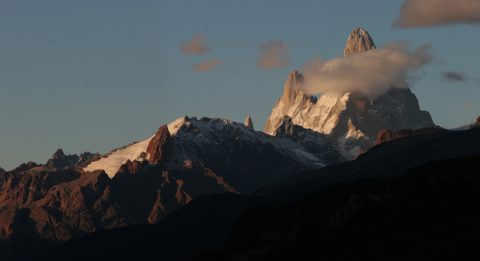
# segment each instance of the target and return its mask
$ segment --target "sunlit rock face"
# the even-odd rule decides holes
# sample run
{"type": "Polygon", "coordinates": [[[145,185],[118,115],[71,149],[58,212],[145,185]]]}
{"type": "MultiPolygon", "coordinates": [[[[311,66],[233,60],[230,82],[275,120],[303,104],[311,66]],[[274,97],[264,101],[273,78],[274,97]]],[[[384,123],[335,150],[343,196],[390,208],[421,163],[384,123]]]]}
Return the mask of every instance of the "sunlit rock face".
{"type": "MultiPolygon", "coordinates": [[[[435,126],[429,113],[421,110],[416,96],[407,88],[392,88],[384,94],[375,98],[370,98],[362,94],[354,92],[348,92],[341,94],[324,94],[316,96],[306,94],[302,88],[304,77],[300,72],[294,71],[289,74],[284,86],[283,95],[276,103],[265,125],[264,130],[267,134],[274,135],[281,123],[284,116],[289,116],[294,124],[311,130],[330,135],[337,143],[344,156],[353,159],[361,153],[374,145],[378,132],[383,129],[395,130],[424,128],[435,126]]],[[[343,53],[347,56],[371,50],[376,48],[372,38],[366,30],[357,27],[349,36],[343,53]]]]}
{"type": "Polygon", "coordinates": [[[361,28],[357,28],[352,31],[347,40],[346,46],[344,50],[344,55],[347,56],[357,53],[360,53],[374,49],[376,49],[375,43],[370,35],[365,29],[361,28]]]}

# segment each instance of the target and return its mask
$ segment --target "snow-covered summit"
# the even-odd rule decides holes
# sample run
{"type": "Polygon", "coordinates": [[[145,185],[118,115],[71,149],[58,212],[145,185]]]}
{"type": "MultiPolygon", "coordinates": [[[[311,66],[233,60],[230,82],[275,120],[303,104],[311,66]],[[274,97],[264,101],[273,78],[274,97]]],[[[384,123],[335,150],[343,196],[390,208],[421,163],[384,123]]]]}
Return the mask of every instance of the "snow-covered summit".
{"type": "MultiPolygon", "coordinates": [[[[109,177],[113,177],[124,163],[128,161],[145,160],[148,156],[146,153],[148,145],[153,136],[150,136],[149,138],[136,142],[130,144],[114,150],[100,159],[91,163],[83,169],[85,171],[104,170],[109,177]]],[[[167,125],[170,135],[174,136],[183,125],[187,122],[188,118],[185,116],[179,118],[167,125]]]]}

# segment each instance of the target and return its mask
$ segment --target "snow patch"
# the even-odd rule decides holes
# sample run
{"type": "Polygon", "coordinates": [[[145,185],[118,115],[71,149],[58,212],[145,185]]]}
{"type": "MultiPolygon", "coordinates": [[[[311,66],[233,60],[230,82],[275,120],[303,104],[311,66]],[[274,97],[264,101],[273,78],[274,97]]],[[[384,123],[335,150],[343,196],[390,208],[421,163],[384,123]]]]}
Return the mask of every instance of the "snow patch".
{"type": "Polygon", "coordinates": [[[154,136],[139,142],[133,144],[121,149],[116,150],[106,157],[98,160],[91,163],[83,169],[85,171],[104,170],[110,178],[113,178],[121,166],[129,160],[132,161],[139,160],[142,153],[146,152],[147,147],[150,141],[154,136]]]}
{"type": "Polygon", "coordinates": [[[186,120],[186,116],[179,118],[167,125],[170,135],[172,136],[176,135],[179,129],[185,124],[186,120]]]}

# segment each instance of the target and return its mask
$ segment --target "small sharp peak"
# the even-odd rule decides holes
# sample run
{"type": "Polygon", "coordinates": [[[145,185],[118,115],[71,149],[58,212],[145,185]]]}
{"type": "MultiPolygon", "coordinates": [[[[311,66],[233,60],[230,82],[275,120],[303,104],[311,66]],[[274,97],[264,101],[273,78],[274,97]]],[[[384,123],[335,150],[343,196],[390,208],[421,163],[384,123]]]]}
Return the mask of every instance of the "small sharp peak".
{"type": "Polygon", "coordinates": [[[375,44],[372,38],[368,32],[365,29],[361,28],[355,28],[350,34],[347,41],[346,46],[344,50],[344,55],[347,56],[354,54],[365,52],[376,48],[375,44]]]}
{"type": "Polygon", "coordinates": [[[247,115],[247,116],[245,120],[244,125],[248,128],[253,130],[254,129],[252,120],[250,115],[247,115]]]}
{"type": "Polygon", "coordinates": [[[65,155],[62,149],[57,149],[55,153],[51,156],[51,159],[59,159],[65,157],[65,155]]]}
{"type": "Polygon", "coordinates": [[[295,70],[291,72],[290,72],[284,86],[283,100],[286,102],[290,102],[295,100],[296,96],[301,92],[303,96],[303,93],[301,89],[301,87],[304,81],[304,76],[299,71],[295,70]]]}

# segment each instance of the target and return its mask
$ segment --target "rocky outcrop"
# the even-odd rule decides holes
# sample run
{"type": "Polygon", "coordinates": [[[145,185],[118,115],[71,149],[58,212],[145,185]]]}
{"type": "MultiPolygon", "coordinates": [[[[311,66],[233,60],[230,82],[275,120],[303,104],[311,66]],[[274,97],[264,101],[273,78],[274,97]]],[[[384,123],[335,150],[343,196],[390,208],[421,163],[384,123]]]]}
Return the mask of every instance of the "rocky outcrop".
{"type": "MultiPolygon", "coordinates": [[[[304,78],[298,71],[293,71],[288,77],[284,87],[283,95],[276,103],[265,125],[264,131],[273,136],[281,124],[284,116],[289,116],[294,124],[318,132],[330,135],[337,143],[345,157],[352,159],[375,144],[377,133],[382,129],[388,129],[392,130],[426,128],[435,126],[428,112],[421,110],[416,97],[410,89],[400,88],[391,88],[384,94],[375,98],[371,98],[359,93],[350,92],[339,95],[335,94],[323,94],[318,97],[305,94],[302,89],[304,78]]],[[[345,55],[366,51],[376,48],[368,32],[363,29],[356,29],[349,36],[345,50],[345,55]]]]}
{"type": "Polygon", "coordinates": [[[248,128],[253,130],[254,129],[252,120],[250,115],[247,115],[247,116],[245,120],[244,125],[248,128]]]}
{"type": "Polygon", "coordinates": [[[96,153],[85,152],[79,155],[75,154],[71,155],[65,155],[62,149],[58,149],[51,157],[47,162],[46,165],[53,168],[65,168],[84,167],[91,162],[96,160],[100,158],[100,154],[96,153]]]}
{"type": "Polygon", "coordinates": [[[377,49],[372,38],[368,32],[365,29],[361,28],[355,28],[350,34],[347,40],[346,46],[344,50],[344,55],[347,56],[354,54],[359,53],[365,52],[373,49],[377,49]]]}
{"type": "Polygon", "coordinates": [[[57,150],[51,157],[47,162],[46,166],[57,168],[61,168],[75,165],[78,161],[78,156],[76,155],[72,155],[66,156],[64,153],[62,149],[57,149],[57,150]]]}
{"type": "Polygon", "coordinates": [[[422,135],[430,134],[442,131],[444,131],[444,129],[440,127],[430,127],[432,128],[410,129],[404,129],[396,131],[393,131],[385,129],[380,130],[377,136],[375,144],[379,144],[398,139],[409,137],[409,136],[422,135]]]}
{"type": "Polygon", "coordinates": [[[147,148],[146,152],[148,156],[148,161],[155,163],[167,160],[171,158],[172,154],[173,146],[171,137],[167,125],[162,125],[158,130],[155,135],[150,141],[147,148]]]}

